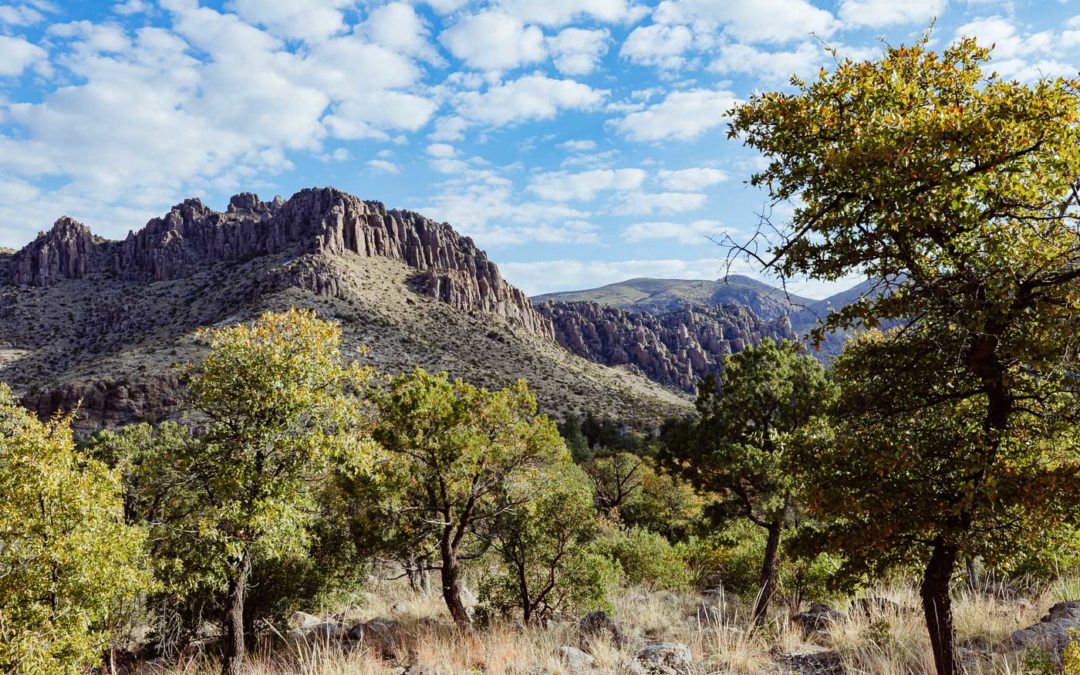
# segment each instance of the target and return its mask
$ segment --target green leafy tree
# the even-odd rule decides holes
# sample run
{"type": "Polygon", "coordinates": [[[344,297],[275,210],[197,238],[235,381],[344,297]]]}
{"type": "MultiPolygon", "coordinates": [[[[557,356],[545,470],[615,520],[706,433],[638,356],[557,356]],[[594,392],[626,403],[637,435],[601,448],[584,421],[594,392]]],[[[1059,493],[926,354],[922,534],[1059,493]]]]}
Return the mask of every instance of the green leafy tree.
{"type": "Polygon", "coordinates": [[[742,518],[765,530],[767,537],[759,573],[758,599],[754,611],[755,622],[762,623],[775,590],[777,566],[782,536],[800,508],[803,469],[796,451],[816,435],[836,391],[818,360],[800,353],[795,343],[765,340],[758,346],[724,358],[721,387],[710,378],[701,384],[697,402],[698,422],[669,435],[660,460],[700,489],[716,494],[720,498],[714,514],[718,519],[742,518]]]}
{"type": "Polygon", "coordinates": [[[519,610],[526,625],[544,621],[557,612],[576,612],[587,609],[605,609],[609,607],[608,593],[618,580],[618,569],[609,559],[589,551],[587,547],[597,529],[591,482],[581,469],[565,460],[539,470],[534,477],[508,486],[502,498],[510,502],[496,522],[495,545],[501,564],[485,581],[480,590],[484,603],[503,614],[514,608],[519,610]]]}
{"type": "Polygon", "coordinates": [[[625,531],[611,531],[593,543],[592,550],[607,556],[618,563],[624,580],[631,585],[643,586],[651,590],[663,589],[670,590],[683,589],[692,582],[692,573],[676,549],[663,535],[641,528],[635,527],[625,531]]]}
{"type": "MultiPolygon", "coordinates": [[[[400,488],[386,515],[394,528],[411,538],[419,536],[423,545],[435,549],[443,597],[455,624],[468,631],[472,622],[461,597],[462,563],[481,557],[490,547],[492,530],[499,517],[518,503],[504,498],[506,486],[529,476],[535,470],[554,461],[566,459],[567,452],[554,423],[537,414],[536,400],[523,381],[494,392],[418,369],[393,379],[385,390],[372,395],[380,417],[373,435],[384,452],[374,472],[382,481],[400,488]]],[[[357,496],[362,499],[369,493],[362,492],[357,496]]]]}
{"type": "MultiPolygon", "coordinates": [[[[862,447],[881,456],[878,477],[858,472],[859,483],[846,502],[821,499],[822,514],[838,516],[856,531],[863,525],[852,513],[874,513],[883,493],[881,479],[898,467],[892,496],[917,502],[907,521],[890,520],[901,529],[858,557],[882,563],[897,559],[900,546],[923,567],[921,594],[938,673],[958,673],[949,591],[958,559],[982,554],[1007,538],[999,526],[1005,513],[1014,516],[1009,535],[1054,528],[1061,502],[1075,502],[1080,490],[1069,427],[1075,425],[1080,301],[1080,239],[1077,182],[1080,172],[1080,82],[1046,78],[1030,84],[1006,81],[983,70],[991,54],[970,39],[959,40],[939,54],[928,50],[926,38],[915,45],[889,48],[877,62],[843,62],[809,82],[793,80],[793,92],[758,94],[734,110],[730,133],[762,153],[769,165],[750,181],[767,189],[777,203],[797,200],[790,222],[761,228],[756,238],[736,248],[782,276],[833,279],[860,273],[878,281],[877,291],[831,316],[819,328],[818,335],[837,327],[895,322],[905,325],[897,333],[858,345],[848,358],[854,414],[883,432],[879,439],[861,433],[862,447]],[[902,358],[906,370],[890,367],[889,358],[902,358]],[[909,421],[917,415],[928,423],[921,431],[909,421]],[[896,434],[901,427],[917,434],[909,441],[896,434]],[[930,466],[913,467],[912,458],[925,458],[930,466]],[[904,391],[890,392],[888,380],[904,391]]],[[[835,532],[822,543],[849,551],[845,538],[835,532]]],[[[850,473],[844,469],[828,485],[845,484],[850,473]]]]}
{"type": "Polygon", "coordinates": [[[102,463],[83,456],[74,447],[69,418],[58,418],[43,424],[18,404],[5,384],[0,384],[0,531],[0,666],[6,672],[80,673],[99,664],[113,632],[122,626],[140,595],[151,590],[152,583],[143,548],[145,532],[126,524],[119,476],[102,463]]]}
{"type": "Polygon", "coordinates": [[[659,533],[672,540],[687,536],[699,523],[703,513],[704,501],[687,482],[677,477],[657,470],[655,460],[623,452],[595,457],[582,466],[593,482],[596,508],[605,517],[627,528],[640,527],[659,533]]]}
{"type": "Polygon", "coordinates": [[[312,312],[292,309],[281,314],[265,314],[253,323],[202,331],[199,336],[209,342],[211,352],[199,366],[191,369],[190,385],[191,404],[206,424],[206,433],[194,442],[182,444],[171,457],[170,474],[186,476],[188,507],[166,525],[178,563],[171,582],[178,591],[211,589],[220,596],[221,618],[226,634],[224,672],[235,674],[240,672],[252,623],[245,611],[255,569],[272,561],[286,561],[304,557],[311,548],[319,514],[319,484],[328,471],[330,461],[364,461],[370,440],[363,432],[364,414],[357,391],[368,380],[369,372],[344,361],[339,325],[318,319],[312,312]]]}

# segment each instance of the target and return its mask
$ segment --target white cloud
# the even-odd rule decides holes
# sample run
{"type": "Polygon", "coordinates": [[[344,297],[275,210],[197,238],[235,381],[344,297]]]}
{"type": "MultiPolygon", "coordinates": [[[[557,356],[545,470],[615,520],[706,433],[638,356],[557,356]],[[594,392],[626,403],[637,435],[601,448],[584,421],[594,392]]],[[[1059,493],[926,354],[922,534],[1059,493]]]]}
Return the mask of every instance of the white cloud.
{"type": "Polygon", "coordinates": [[[1041,77],[1075,76],[1077,67],[1054,60],[1052,56],[1056,55],[1060,46],[1070,44],[1070,31],[1065,31],[1059,38],[1051,30],[1031,33],[1021,33],[1010,19],[1000,16],[993,16],[973,20],[957,28],[955,37],[975,37],[982,46],[993,46],[991,67],[1005,77],[1026,81],[1037,79],[1041,77]]]}
{"type": "Polygon", "coordinates": [[[877,27],[895,24],[918,23],[927,23],[942,15],[947,7],[947,0],[841,0],[838,13],[842,21],[853,26],[868,26],[877,27]]]}
{"type": "Polygon", "coordinates": [[[695,89],[669,93],[662,101],[612,122],[615,129],[633,140],[642,141],[655,141],[668,139],[691,140],[710,130],[725,124],[728,120],[726,113],[740,101],[732,92],[723,90],[695,89]]]}
{"type": "Polygon", "coordinates": [[[552,172],[539,174],[531,180],[528,189],[543,198],[554,201],[591,201],[600,191],[630,191],[640,187],[646,177],[645,171],[638,169],[619,169],[615,170],[595,170],[578,173],[552,172]]]}
{"type": "Polygon", "coordinates": [[[26,26],[38,23],[44,20],[44,15],[32,6],[25,4],[18,5],[4,5],[0,6],[0,24],[6,24],[16,26],[26,26]]]}
{"type": "Polygon", "coordinates": [[[719,234],[727,230],[720,221],[712,220],[699,220],[687,223],[663,222],[645,222],[632,224],[623,230],[623,238],[631,242],[637,242],[655,240],[672,239],[685,244],[699,244],[707,242],[708,238],[719,234]]]}
{"type": "Polygon", "coordinates": [[[574,140],[568,140],[559,144],[560,148],[573,152],[581,152],[593,150],[597,147],[596,141],[585,139],[576,139],[574,140]]]}
{"type": "Polygon", "coordinates": [[[401,170],[397,165],[390,161],[381,159],[368,160],[367,164],[370,168],[380,173],[395,174],[400,174],[401,170]]]}
{"type": "Polygon", "coordinates": [[[595,107],[605,99],[608,91],[594,89],[582,83],[567,79],[555,79],[539,74],[533,74],[506,83],[493,86],[484,92],[463,92],[457,96],[458,113],[466,119],[498,126],[526,120],[554,118],[562,109],[587,109],[595,107]]]}
{"type": "Polygon", "coordinates": [[[729,179],[727,172],[713,168],[690,168],[678,170],[660,170],[656,176],[665,189],[677,191],[696,191],[725,181],[729,179]]]}
{"type": "Polygon", "coordinates": [[[608,48],[609,34],[607,30],[600,29],[592,30],[577,28],[566,28],[556,35],[546,40],[556,69],[566,75],[586,75],[594,71],[608,48]]]}
{"type": "Polygon", "coordinates": [[[435,103],[417,95],[392,91],[385,91],[378,94],[380,104],[372,106],[370,101],[359,98],[346,99],[334,107],[333,112],[324,119],[325,126],[337,137],[345,140],[363,139],[387,139],[388,135],[385,130],[415,131],[424,126],[436,109],[435,103]]]}
{"type": "Polygon", "coordinates": [[[656,213],[665,214],[680,213],[698,210],[705,205],[708,199],[707,195],[699,193],[681,192],[664,192],[660,193],[633,193],[625,194],[621,197],[619,206],[615,208],[615,213],[623,215],[650,215],[656,213]]]}
{"type": "Polygon", "coordinates": [[[441,33],[438,39],[453,55],[472,67],[487,70],[506,70],[543,60],[547,55],[542,31],[537,26],[527,26],[519,19],[510,15],[493,11],[486,11],[463,19],[441,33]]]}
{"type": "Polygon", "coordinates": [[[366,20],[359,29],[363,34],[376,43],[396,52],[410,55],[434,62],[441,62],[441,58],[430,42],[430,31],[423,19],[418,15],[412,5],[402,2],[393,2],[373,9],[366,20]]]}
{"type": "Polygon", "coordinates": [[[21,74],[28,68],[47,59],[48,55],[45,50],[21,38],[5,36],[0,36],[0,76],[17,76],[21,74]]]}
{"type": "Polygon", "coordinates": [[[794,39],[805,38],[812,33],[823,36],[829,35],[839,26],[830,12],[816,7],[806,0],[756,0],[749,2],[706,0],[662,0],[653,13],[654,22],[668,24],[692,25],[697,33],[709,33],[722,28],[724,33],[730,37],[743,42],[782,42],[794,39]]]}
{"type": "Polygon", "coordinates": [[[744,73],[757,76],[760,80],[771,83],[782,83],[788,81],[794,74],[804,78],[816,72],[822,64],[822,53],[814,43],[804,42],[795,49],[775,51],[763,50],[744,44],[729,44],[721,47],[717,59],[708,67],[711,71],[726,75],[738,73],[744,73]]]}
{"type": "Polygon", "coordinates": [[[498,8],[527,22],[550,26],[562,26],[576,19],[589,18],[608,23],[624,23],[638,20],[648,12],[646,8],[624,0],[499,0],[498,8]]]}
{"type": "Polygon", "coordinates": [[[125,2],[121,2],[113,5],[113,12],[124,16],[144,13],[150,9],[150,5],[144,0],[126,0],[125,2]]]}
{"type": "Polygon", "coordinates": [[[429,136],[430,139],[436,141],[461,141],[464,137],[464,131],[468,126],[468,122],[463,118],[456,116],[449,116],[436,119],[434,126],[434,130],[429,136]]]}
{"type": "Polygon", "coordinates": [[[451,145],[443,143],[435,143],[427,146],[426,151],[428,155],[437,158],[453,158],[456,154],[456,149],[451,145]]]}
{"type": "Polygon", "coordinates": [[[716,279],[724,273],[724,262],[717,258],[702,258],[690,260],[668,259],[637,259],[614,261],[552,260],[506,263],[499,265],[501,271],[510,282],[530,295],[537,295],[550,292],[591,288],[639,277],[678,279],[716,279]]]}
{"type": "Polygon", "coordinates": [[[665,68],[676,68],[683,64],[683,54],[693,44],[693,35],[688,27],[680,25],[672,26],[653,24],[648,26],[638,27],[626,38],[620,50],[621,57],[639,64],[659,66],[665,68]]]}
{"type": "Polygon", "coordinates": [[[235,9],[242,18],[253,23],[264,26],[272,33],[279,36],[314,41],[343,32],[345,27],[341,9],[352,4],[354,0],[231,0],[229,6],[235,9]]]}

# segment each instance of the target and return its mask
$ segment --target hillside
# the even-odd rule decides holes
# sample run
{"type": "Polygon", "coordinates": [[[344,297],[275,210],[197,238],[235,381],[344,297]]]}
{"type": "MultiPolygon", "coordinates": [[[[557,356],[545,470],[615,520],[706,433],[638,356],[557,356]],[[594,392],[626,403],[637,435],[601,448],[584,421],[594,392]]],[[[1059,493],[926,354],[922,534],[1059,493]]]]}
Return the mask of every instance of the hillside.
{"type": "Polygon", "coordinates": [[[555,415],[583,411],[656,420],[684,408],[686,400],[633,372],[601,366],[568,353],[554,342],[550,320],[535,310],[527,297],[504,280],[486,254],[446,224],[435,223],[413,212],[390,210],[333,189],[303,190],[288,200],[262,201],[252,194],[235,195],[225,213],[189,199],[122,241],[103,241],[78,222],[65,217],[19,252],[0,254],[0,379],[12,385],[30,408],[43,415],[80,406],[76,426],[83,432],[102,426],[169,416],[182,399],[174,365],[198,358],[205,348],[192,337],[197,328],[249,320],[263,311],[303,305],[342,322],[349,345],[369,347],[366,360],[392,373],[418,366],[443,371],[486,386],[499,386],[524,376],[536,390],[543,409],[555,415]]]}

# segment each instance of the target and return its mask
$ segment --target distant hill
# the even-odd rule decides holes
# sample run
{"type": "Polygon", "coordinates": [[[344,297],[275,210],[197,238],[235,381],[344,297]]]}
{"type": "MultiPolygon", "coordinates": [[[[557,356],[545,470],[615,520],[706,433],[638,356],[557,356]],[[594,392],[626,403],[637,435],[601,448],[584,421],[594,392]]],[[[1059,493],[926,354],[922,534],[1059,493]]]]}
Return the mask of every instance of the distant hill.
{"type": "MultiPolygon", "coordinates": [[[[665,385],[692,392],[704,376],[718,373],[724,356],[758,343],[763,339],[798,339],[810,330],[833,309],[839,309],[873,288],[869,281],[820,301],[804,298],[744,276],[731,276],[720,280],[678,280],[639,278],[586,290],[547,294],[534,298],[537,308],[552,320],[556,340],[573,353],[607,365],[627,365],[640,369],[644,374],[665,385]]],[[[826,360],[840,351],[846,335],[830,335],[814,354],[826,360]]]]}
{"type": "Polygon", "coordinates": [[[368,346],[367,361],[390,373],[418,367],[443,371],[483,386],[498,387],[524,377],[536,391],[543,411],[558,416],[571,412],[591,412],[651,424],[688,407],[689,401],[629,368],[610,368],[567,352],[555,343],[549,317],[537,311],[523,293],[506,282],[485,253],[446,224],[327,188],[304,190],[287,200],[262,201],[250,192],[233,197],[226,212],[217,212],[192,198],[120,241],[105,241],[71,218],[63,218],[21,250],[0,252],[0,378],[20,394],[25,405],[43,415],[78,409],[76,427],[83,433],[105,426],[174,416],[184,394],[173,365],[199,359],[206,347],[193,337],[198,327],[248,321],[262,312],[301,305],[342,323],[348,347],[368,346]]]}

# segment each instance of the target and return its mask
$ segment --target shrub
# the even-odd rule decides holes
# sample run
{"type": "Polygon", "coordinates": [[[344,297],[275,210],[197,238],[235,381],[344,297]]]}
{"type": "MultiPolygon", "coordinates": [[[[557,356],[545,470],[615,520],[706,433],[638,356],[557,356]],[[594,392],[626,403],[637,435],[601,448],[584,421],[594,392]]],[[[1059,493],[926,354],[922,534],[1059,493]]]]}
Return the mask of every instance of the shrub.
{"type": "Polygon", "coordinates": [[[651,590],[665,589],[670,590],[687,587],[691,579],[691,575],[676,551],[668,541],[660,535],[641,528],[633,528],[627,531],[611,534],[597,541],[594,548],[620,564],[625,581],[629,584],[645,586],[651,590]]]}

